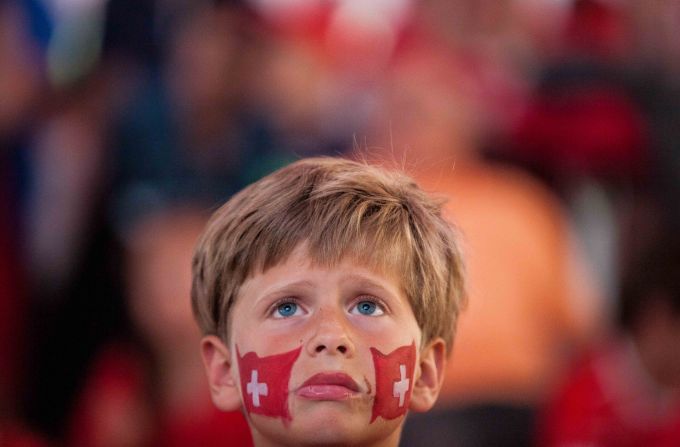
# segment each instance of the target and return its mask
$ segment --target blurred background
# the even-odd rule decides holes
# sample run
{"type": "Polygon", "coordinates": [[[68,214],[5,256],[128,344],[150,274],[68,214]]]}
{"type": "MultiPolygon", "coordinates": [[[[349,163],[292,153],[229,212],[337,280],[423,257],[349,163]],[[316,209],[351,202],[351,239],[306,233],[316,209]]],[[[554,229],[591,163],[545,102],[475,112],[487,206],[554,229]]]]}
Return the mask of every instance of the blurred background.
{"type": "Polygon", "coordinates": [[[219,414],[210,404],[189,304],[191,250],[208,215],[236,191],[288,162],[311,155],[340,155],[401,168],[413,175],[425,189],[448,197],[446,212],[459,227],[468,264],[470,304],[462,318],[440,401],[431,413],[409,417],[402,446],[680,446],[680,249],[677,234],[680,206],[680,1],[660,0],[0,0],[0,446],[235,446],[251,444],[242,414],[219,414]]]}

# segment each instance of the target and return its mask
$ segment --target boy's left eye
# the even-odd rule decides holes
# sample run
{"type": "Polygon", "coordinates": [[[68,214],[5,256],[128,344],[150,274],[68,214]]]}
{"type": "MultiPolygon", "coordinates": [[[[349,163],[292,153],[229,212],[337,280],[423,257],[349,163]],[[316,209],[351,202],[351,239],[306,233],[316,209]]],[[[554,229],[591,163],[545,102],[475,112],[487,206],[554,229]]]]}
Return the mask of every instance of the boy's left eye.
{"type": "Polygon", "coordinates": [[[350,313],[354,314],[358,314],[372,316],[377,316],[385,314],[383,310],[379,304],[373,301],[369,300],[361,300],[354,306],[350,309],[350,313]]]}

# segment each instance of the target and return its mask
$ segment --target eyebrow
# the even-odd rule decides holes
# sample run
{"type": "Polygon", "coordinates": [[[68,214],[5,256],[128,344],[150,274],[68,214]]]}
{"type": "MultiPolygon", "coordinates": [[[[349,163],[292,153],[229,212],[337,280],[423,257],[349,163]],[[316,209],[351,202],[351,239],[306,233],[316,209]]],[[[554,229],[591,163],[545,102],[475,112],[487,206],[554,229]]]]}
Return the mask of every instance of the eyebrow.
{"type": "Polygon", "coordinates": [[[385,292],[398,297],[398,289],[394,289],[384,286],[382,283],[360,274],[353,273],[346,276],[342,279],[355,282],[359,287],[373,289],[378,289],[385,292]]]}
{"type": "MultiPolygon", "coordinates": [[[[385,293],[400,299],[400,290],[397,288],[392,289],[369,277],[358,273],[351,273],[341,278],[343,282],[351,282],[356,286],[364,290],[368,293],[373,293],[380,294],[385,293]]],[[[256,305],[263,301],[265,301],[273,295],[278,295],[282,293],[292,293],[297,289],[314,289],[317,285],[312,281],[304,279],[290,282],[285,282],[273,286],[257,297],[254,303],[256,305]]]]}
{"type": "Polygon", "coordinates": [[[285,282],[281,284],[276,284],[271,287],[262,294],[258,296],[255,300],[255,304],[265,300],[272,295],[277,295],[281,293],[285,293],[290,290],[291,292],[295,289],[303,288],[304,289],[311,289],[315,286],[313,282],[308,280],[300,280],[296,281],[290,282],[285,282]]]}

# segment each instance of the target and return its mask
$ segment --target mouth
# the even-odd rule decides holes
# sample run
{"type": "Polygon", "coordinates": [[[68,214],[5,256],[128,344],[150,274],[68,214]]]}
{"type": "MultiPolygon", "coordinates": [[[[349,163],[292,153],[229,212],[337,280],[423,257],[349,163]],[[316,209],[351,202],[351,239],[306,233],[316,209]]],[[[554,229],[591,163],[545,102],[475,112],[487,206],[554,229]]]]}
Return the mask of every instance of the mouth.
{"type": "Polygon", "coordinates": [[[360,393],[360,386],[348,375],[341,372],[325,372],[316,374],[305,381],[296,391],[297,395],[306,399],[313,400],[321,400],[332,401],[348,399],[360,393]]]}

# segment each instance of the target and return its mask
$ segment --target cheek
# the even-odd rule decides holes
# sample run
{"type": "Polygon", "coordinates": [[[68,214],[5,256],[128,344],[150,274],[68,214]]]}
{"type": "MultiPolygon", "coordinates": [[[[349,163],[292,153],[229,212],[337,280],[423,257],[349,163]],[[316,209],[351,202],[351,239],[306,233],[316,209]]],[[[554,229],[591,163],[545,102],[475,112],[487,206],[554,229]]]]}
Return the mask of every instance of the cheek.
{"type": "Polygon", "coordinates": [[[375,421],[379,416],[387,420],[396,418],[405,415],[409,406],[413,385],[413,381],[416,359],[416,345],[414,340],[411,345],[400,347],[386,354],[375,348],[371,348],[375,369],[376,393],[371,418],[371,422],[375,421]]]}
{"type": "MultiPolygon", "coordinates": [[[[298,348],[309,338],[310,329],[305,326],[305,322],[301,320],[282,322],[278,320],[271,320],[258,324],[257,336],[247,336],[237,341],[239,347],[243,347],[243,351],[254,351],[260,353],[269,353],[273,354],[285,352],[298,348]]],[[[251,335],[252,331],[245,328],[253,326],[245,324],[239,333],[251,335]]]]}
{"type": "Polygon", "coordinates": [[[370,318],[358,316],[354,316],[352,324],[356,331],[355,336],[373,346],[390,350],[397,346],[408,345],[413,339],[414,335],[414,331],[418,331],[418,326],[412,327],[411,323],[398,319],[394,319],[387,317],[376,317],[370,318]]]}
{"type": "Polygon", "coordinates": [[[290,421],[291,417],[288,407],[288,387],[292,369],[301,352],[301,347],[284,353],[270,356],[260,357],[254,352],[248,352],[242,355],[236,345],[237,357],[241,387],[242,401],[247,412],[251,414],[258,414],[270,417],[280,418],[286,423],[290,421]]]}
{"type": "MultiPolygon", "coordinates": [[[[364,340],[364,345],[368,351],[377,351],[383,353],[390,353],[401,347],[407,347],[413,344],[417,347],[421,345],[422,334],[420,329],[415,321],[391,320],[387,320],[385,324],[378,322],[370,325],[370,321],[359,329],[358,339],[364,340]]],[[[374,356],[370,352],[369,356],[374,356]]]]}

